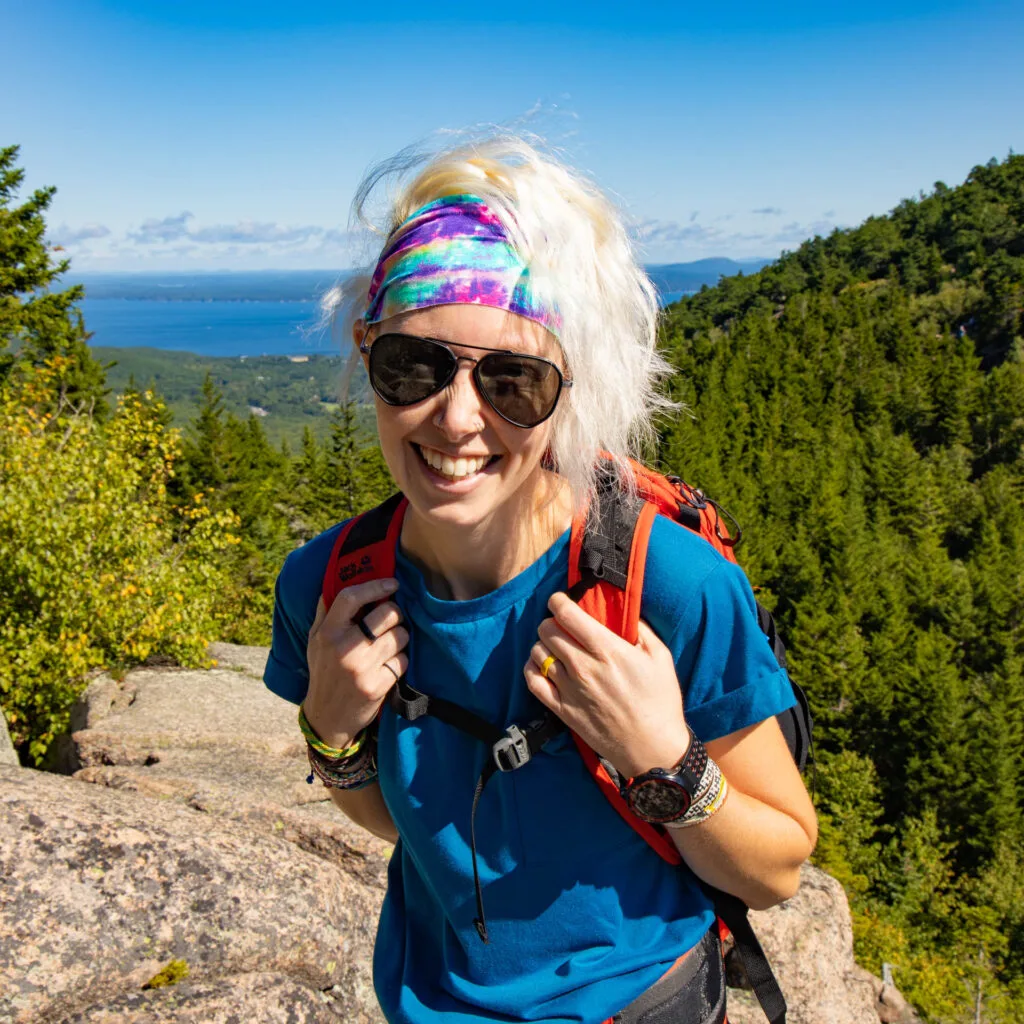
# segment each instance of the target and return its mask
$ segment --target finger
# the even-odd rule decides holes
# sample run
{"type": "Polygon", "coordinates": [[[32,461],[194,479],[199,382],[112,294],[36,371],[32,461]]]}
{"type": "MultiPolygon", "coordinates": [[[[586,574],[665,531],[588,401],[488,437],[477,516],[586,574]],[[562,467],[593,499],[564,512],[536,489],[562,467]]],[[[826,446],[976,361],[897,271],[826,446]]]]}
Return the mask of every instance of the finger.
{"type": "Polygon", "coordinates": [[[385,660],[381,667],[382,674],[386,676],[386,680],[389,693],[392,686],[394,686],[407,671],[409,663],[408,657],[403,653],[399,653],[392,657],[385,660]]]}
{"type": "Polygon", "coordinates": [[[334,626],[353,621],[357,612],[365,605],[374,604],[390,596],[397,588],[397,581],[393,578],[384,578],[350,586],[340,592],[327,613],[327,617],[334,626]]]}
{"type": "Polygon", "coordinates": [[[610,643],[623,641],[616,634],[586,612],[564,592],[555,592],[548,601],[548,607],[562,631],[574,639],[580,647],[595,655],[599,655],[610,643]]]}
{"type": "Polygon", "coordinates": [[[541,673],[547,678],[551,679],[556,667],[558,664],[558,660],[543,643],[538,642],[531,648],[531,659],[541,673]]]}
{"type": "Polygon", "coordinates": [[[363,618],[362,621],[373,635],[375,639],[379,638],[402,623],[402,615],[398,605],[391,601],[385,601],[373,607],[363,618]]]}
{"type": "Polygon", "coordinates": [[[529,691],[548,708],[558,716],[562,709],[561,694],[552,679],[544,677],[531,656],[524,667],[524,675],[529,691]]]}
{"type": "Polygon", "coordinates": [[[370,654],[360,662],[367,667],[379,664],[398,655],[407,646],[409,638],[408,632],[402,625],[388,631],[376,641],[370,650],[370,654]]]}
{"type": "Polygon", "coordinates": [[[567,634],[555,619],[549,618],[542,621],[538,629],[538,637],[551,654],[563,662],[565,666],[571,670],[576,670],[585,663],[593,662],[594,654],[582,646],[574,637],[567,634]]]}

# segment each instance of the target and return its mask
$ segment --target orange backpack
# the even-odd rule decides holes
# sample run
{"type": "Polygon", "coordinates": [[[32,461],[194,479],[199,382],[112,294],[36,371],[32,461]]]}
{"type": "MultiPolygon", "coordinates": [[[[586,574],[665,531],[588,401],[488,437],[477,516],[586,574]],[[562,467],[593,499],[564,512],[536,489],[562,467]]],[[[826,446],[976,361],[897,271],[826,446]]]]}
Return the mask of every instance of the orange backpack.
{"type": "MultiPolygon", "coordinates": [[[[649,535],[656,515],[665,515],[700,535],[730,562],[737,563],[733,550],[742,535],[737,523],[732,537],[722,517],[729,514],[701,492],[674,476],[666,476],[633,462],[638,494],[633,499],[622,491],[611,468],[602,476],[597,493],[599,516],[577,515],[572,524],[569,553],[569,595],[586,611],[629,642],[636,643],[649,535]]],[[[388,702],[393,711],[409,721],[430,714],[490,745],[494,754],[478,780],[473,805],[473,820],[483,788],[496,771],[515,771],[565,728],[550,711],[535,722],[501,728],[450,702],[417,692],[404,677],[393,688],[388,702]]],[[[337,536],[324,577],[322,595],[328,609],[339,592],[354,583],[392,576],[407,500],[398,493],[379,506],[349,521],[337,536]]],[[[747,918],[747,907],[739,898],[702,884],[713,901],[723,947],[730,942],[740,956],[748,980],[772,1024],[785,1024],[786,1002],[747,918]]],[[[585,764],[608,801],[657,854],[670,864],[681,864],[682,856],[665,830],[633,816],[624,798],[614,769],[576,735],[572,735],[585,764]]],[[[797,705],[777,716],[792,755],[801,771],[805,768],[811,743],[811,719],[805,695],[792,683],[797,705]]],[[[758,621],[781,667],[786,667],[785,650],[769,612],[757,604],[758,621]]],[[[475,829],[471,821],[478,914],[476,929],[486,943],[487,933],[476,863],[475,829]]]]}

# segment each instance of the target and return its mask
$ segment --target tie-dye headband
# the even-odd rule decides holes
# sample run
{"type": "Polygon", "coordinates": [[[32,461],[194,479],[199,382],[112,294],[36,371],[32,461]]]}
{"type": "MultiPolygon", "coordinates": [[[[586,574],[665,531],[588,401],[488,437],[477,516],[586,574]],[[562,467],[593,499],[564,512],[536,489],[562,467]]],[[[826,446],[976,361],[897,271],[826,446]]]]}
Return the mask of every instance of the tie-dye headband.
{"type": "Polygon", "coordinates": [[[375,323],[407,311],[445,304],[474,304],[491,306],[509,311],[538,322],[557,337],[562,323],[556,308],[539,300],[531,285],[528,267],[509,242],[502,224],[481,198],[466,193],[442,197],[415,211],[391,236],[376,265],[367,297],[366,323],[375,323]]]}

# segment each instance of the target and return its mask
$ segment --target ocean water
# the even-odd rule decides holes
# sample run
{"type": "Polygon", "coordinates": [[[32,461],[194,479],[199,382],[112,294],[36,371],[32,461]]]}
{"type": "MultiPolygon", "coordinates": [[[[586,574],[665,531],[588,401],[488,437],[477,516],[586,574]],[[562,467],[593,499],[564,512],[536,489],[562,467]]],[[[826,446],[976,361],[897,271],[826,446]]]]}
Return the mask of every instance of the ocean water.
{"type": "MultiPolygon", "coordinates": [[[[144,347],[191,352],[199,355],[227,357],[273,355],[334,354],[339,351],[339,341],[317,327],[318,309],[314,301],[200,301],[196,300],[164,301],[145,299],[87,298],[80,302],[86,327],[93,334],[91,345],[117,347],[144,347]]],[[[660,297],[663,305],[681,298],[684,292],[666,292],[660,297]]]]}
{"type": "Polygon", "coordinates": [[[95,346],[128,347],[142,346],[190,352],[207,356],[236,356],[330,354],[338,352],[338,344],[325,332],[316,329],[318,311],[315,302],[239,301],[163,301],[87,298],[80,303],[87,330],[93,333],[90,343],[95,346]]]}

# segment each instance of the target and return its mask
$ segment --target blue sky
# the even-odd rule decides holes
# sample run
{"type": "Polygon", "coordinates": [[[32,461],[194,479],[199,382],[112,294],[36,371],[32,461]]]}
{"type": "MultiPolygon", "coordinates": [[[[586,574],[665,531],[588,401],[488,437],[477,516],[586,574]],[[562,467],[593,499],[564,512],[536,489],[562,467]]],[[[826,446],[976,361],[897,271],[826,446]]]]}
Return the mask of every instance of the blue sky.
{"type": "Polygon", "coordinates": [[[66,246],[77,269],[341,268],[356,257],[347,229],[351,194],[367,166],[440,129],[523,119],[616,196],[650,262],[670,262],[717,256],[773,256],[815,233],[857,223],[940,181],[959,183],[974,164],[1024,149],[1024,9],[1019,0],[863,0],[859,3],[595,4],[522,2],[493,8],[477,3],[246,3],[0,0],[6,85],[0,96],[0,144],[19,143],[29,186],[52,184],[60,189],[49,216],[51,239],[66,246]]]}

